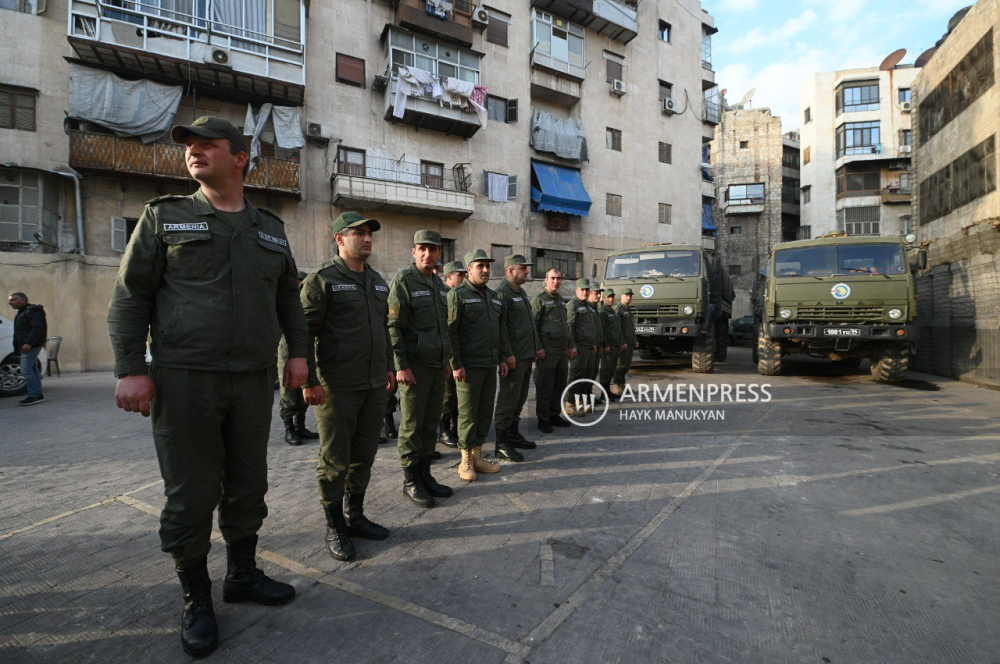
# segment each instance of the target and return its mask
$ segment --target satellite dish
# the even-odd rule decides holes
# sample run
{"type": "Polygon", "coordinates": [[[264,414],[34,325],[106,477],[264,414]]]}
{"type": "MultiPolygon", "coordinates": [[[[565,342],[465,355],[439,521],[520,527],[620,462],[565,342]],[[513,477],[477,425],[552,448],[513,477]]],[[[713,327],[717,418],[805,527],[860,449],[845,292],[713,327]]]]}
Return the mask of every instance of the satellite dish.
{"type": "Polygon", "coordinates": [[[906,49],[898,49],[885,58],[879,67],[880,71],[887,71],[896,67],[906,55],[906,49]]]}
{"type": "Polygon", "coordinates": [[[918,68],[923,67],[928,63],[935,53],[937,49],[936,47],[932,47],[921,54],[915,61],[914,66],[918,68]]]}
{"type": "Polygon", "coordinates": [[[756,92],[756,88],[751,88],[743,97],[739,103],[736,106],[737,109],[742,109],[749,103],[756,92]]]}

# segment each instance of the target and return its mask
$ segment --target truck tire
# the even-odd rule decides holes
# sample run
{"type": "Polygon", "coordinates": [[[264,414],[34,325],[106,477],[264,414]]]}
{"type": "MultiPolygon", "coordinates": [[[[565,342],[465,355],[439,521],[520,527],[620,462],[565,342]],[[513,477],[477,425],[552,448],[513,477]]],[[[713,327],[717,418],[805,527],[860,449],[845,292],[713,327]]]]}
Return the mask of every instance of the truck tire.
{"type": "Polygon", "coordinates": [[[728,330],[728,320],[723,318],[716,322],[716,326],[714,362],[725,362],[728,354],[729,337],[728,330]]]}
{"type": "Polygon", "coordinates": [[[907,370],[910,357],[910,347],[908,343],[889,342],[880,345],[870,363],[871,374],[874,380],[881,383],[896,383],[902,380],[907,370]]]}
{"type": "Polygon", "coordinates": [[[757,370],[760,375],[771,376],[776,376],[782,374],[782,359],[783,347],[780,340],[767,339],[761,330],[759,334],[756,348],[757,360],[757,370]]]}
{"type": "Polygon", "coordinates": [[[695,372],[707,374],[713,373],[714,369],[716,348],[716,328],[714,320],[710,325],[708,332],[693,339],[692,358],[692,367],[695,372]]]}

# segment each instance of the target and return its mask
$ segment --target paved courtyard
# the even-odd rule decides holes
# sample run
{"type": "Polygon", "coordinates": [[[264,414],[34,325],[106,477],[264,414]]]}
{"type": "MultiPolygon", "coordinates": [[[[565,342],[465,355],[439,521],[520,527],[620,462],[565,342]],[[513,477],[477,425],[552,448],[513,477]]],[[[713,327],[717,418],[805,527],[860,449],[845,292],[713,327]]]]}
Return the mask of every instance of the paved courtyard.
{"type": "MultiPolygon", "coordinates": [[[[524,464],[505,464],[502,472],[465,486],[454,474],[458,453],[447,449],[435,472],[457,492],[430,511],[406,502],[394,447],[381,447],[369,492],[368,515],[393,530],[386,542],[358,541],[358,560],[336,563],[323,549],[324,520],[315,489],[316,445],[285,446],[275,415],[270,450],[269,516],[261,533],[259,564],[270,574],[296,585],[298,599],[281,608],[222,604],[225,549],[218,540],[209,558],[222,644],[207,661],[270,662],[1000,662],[1000,393],[915,373],[900,387],[870,383],[867,369],[845,370],[811,360],[787,361],[787,375],[765,379],[754,372],[747,349],[734,349],[715,375],[694,375],[683,361],[638,362],[631,381],[661,385],[769,384],[770,401],[739,404],[614,404],[600,424],[542,435],[524,464]],[[685,419],[684,412],[720,410],[724,419],[685,419]],[[656,411],[671,411],[673,420],[656,420],[656,411]]],[[[163,494],[148,420],[115,409],[111,374],[91,373],[45,379],[46,404],[20,409],[15,398],[0,401],[0,662],[182,662],[179,639],[180,588],[155,531],[163,494]]],[[[530,401],[521,430],[537,436],[530,401]]]]}

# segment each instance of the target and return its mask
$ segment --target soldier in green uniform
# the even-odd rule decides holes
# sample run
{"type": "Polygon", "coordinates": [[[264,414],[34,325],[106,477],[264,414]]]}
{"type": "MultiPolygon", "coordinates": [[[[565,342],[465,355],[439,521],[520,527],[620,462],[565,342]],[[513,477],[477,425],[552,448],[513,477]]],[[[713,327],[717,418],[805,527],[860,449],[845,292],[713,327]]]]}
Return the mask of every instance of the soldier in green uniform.
{"type": "Polygon", "coordinates": [[[616,395],[611,392],[611,382],[621,354],[625,349],[624,338],[619,317],[614,308],[615,302],[615,293],[611,288],[603,292],[603,300],[599,308],[599,313],[602,323],[605,342],[609,350],[601,357],[600,378],[600,383],[609,396],[612,402],[617,401],[616,395]]]}
{"type": "MultiPolygon", "coordinates": [[[[450,371],[446,379],[443,408],[441,417],[439,441],[442,445],[452,448],[458,448],[458,413],[456,384],[453,376],[450,371]]],[[[467,273],[463,261],[453,261],[446,264],[443,269],[445,280],[444,299],[447,304],[447,293],[462,283],[467,273]]]]}
{"type": "Polygon", "coordinates": [[[534,379],[536,390],[536,414],[539,429],[544,433],[553,433],[553,426],[572,426],[560,414],[561,397],[567,383],[569,361],[577,355],[576,347],[567,322],[567,311],[558,292],[563,280],[562,272],[557,268],[552,268],[546,273],[544,290],[532,300],[532,310],[535,323],[543,349],[536,364],[534,379]]]}
{"type": "Polygon", "coordinates": [[[447,319],[446,287],[435,274],[435,267],[441,255],[442,245],[440,234],[432,230],[417,230],[412,251],[414,264],[398,273],[390,283],[388,322],[394,357],[397,383],[400,387],[402,413],[398,444],[400,459],[404,472],[403,494],[421,507],[434,507],[436,498],[450,497],[453,493],[451,488],[440,484],[431,476],[430,468],[436,440],[436,432],[442,409],[446,374],[450,373],[449,362],[451,353],[447,319]]]}
{"type": "MultiPolygon", "coordinates": [[[[305,424],[306,414],[308,408],[300,389],[292,389],[283,384],[279,388],[279,415],[284,425],[285,431],[285,442],[294,446],[299,446],[305,440],[315,440],[319,438],[318,434],[307,429],[305,424]]],[[[288,357],[288,348],[287,341],[282,336],[278,350],[278,374],[282,376],[288,357]]],[[[299,286],[308,274],[300,270],[296,275],[299,286]]]]}
{"type": "Polygon", "coordinates": [[[185,164],[201,188],[191,196],[167,196],[151,201],[140,218],[122,260],[107,317],[118,380],[114,394],[119,408],[152,416],[153,436],[167,500],[160,518],[160,545],[172,556],[185,594],[180,638],[186,654],[203,657],[217,648],[218,636],[207,564],[214,509],[219,509],[219,528],[226,543],[228,566],[222,593],[225,602],[254,601],[263,604],[284,604],[294,599],[294,587],[268,578],[255,565],[257,534],[267,513],[267,443],[269,438],[279,338],[284,334],[289,348],[282,381],[289,389],[299,388],[306,376],[307,335],[296,284],[296,269],[280,218],[253,206],[242,194],[249,161],[245,139],[236,127],[219,117],[201,117],[189,126],[174,126],[170,138],[185,145],[185,164]],[[147,371],[145,357],[147,334],[151,337],[153,368],[147,371]]]}
{"type": "MultiPolygon", "coordinates": [[[[576,298],[565,305],[567,313],[567,324],[571,332],[572,342],[577,351],[577,356],[569,360],[569,383],[582,379],[590,379],[597,361],[598,344],[600,323],[595,311],[591,307],[588,301],[592,287],[590,279],[582,278],[576,281],[576,298]]],[[[573,386],[568,396],[591,394],[591,387],[584,383],[573,386]]],[[[581,414],[576,411],[574,401],[566,401],[563,406],[568,415],[581,414]]]]}
{"type": "Polygon", "coordinates": [[[387,325],[389,288],[381,276],[366,263],[372,252],[373,233],[380,229],[380,223],[355,212],[344,212],[337,217],[331,229],[338,251],[337,255],[308,276],[302,286],[301,297],[309,332],[310,349],[315,347],[315,356],[310,358],[307,386],[303,391],[307,403],[315,406],[320,436],[320,448],[317,475],[320,500],[327,518],[326,547],[332,558],[346,561],[355,558],[355,549],[350,537],[379,540],[389,537],[387,529],[368,520],[363,511],[364,499],[378,445],[379,430],[384,418],[386,393],[392,391],[396,384],[392,350],[387,325]]]}
{"type": "Polygon", "coordinates": [[[630,307],[633,296],[632,288],[627,288],[622,292],[620,303],[614,307],[619,317],[623,337],[624,349],[620,355],[613,379],[612,393],[619,397],[622,393],[625,385],[627,374],[631,366],[633,353],[639,347],[636,335],[634,321],[630,307]]]}
{"type": "Polygon", "coordinates": [[[497,381],[497,370],[501,379],[507,376],[508,342],[502,302],[493,290],[487,286],[493,261],[483,249],[475,249],[464,255],[469,277],[448,293],[448,321],[451,344],[451,366],[456,384],[459,413],[459,445],[463,457],[457,470],[460,478],[467,481],[476,480],[476,472],[495,473],[500,471],[499,463],[483,459],[482,450],[492,420],[497,381]]]}
{"type": "Polygon", "coordinates": [[[536,443],[525,438],[519,431],[520,414],[527,399],[530,385],[531,371],[534,361],[545,356],[535,323],[527,293],[521,288],[528,278],[528,268],[533,264],[526,261],[523,255],[515,254],[504,258],[505,278],[495,291],[503,304],[510,350],[507,376],[501,380],[495,412],[496,443],[495,456],[518,462],[523,461],[523,455],[514,448],[535,449],[536,443]]]}
{"type": "MultiPolygon", "coordinates": [[[[604,289],[598,283],[594,283],[588,299],[588,303],[592,310],[597,320],[597,342],[598,350],[589,378],[595,382],[599,380],[601,362],[610,351],[605,339],[603,325],[600,320],[600,316],[598,310],[601,303],[601,297],[604,289]]],[[[598,393],[596,403],[603,403],[603,394],[598,393]]]]}

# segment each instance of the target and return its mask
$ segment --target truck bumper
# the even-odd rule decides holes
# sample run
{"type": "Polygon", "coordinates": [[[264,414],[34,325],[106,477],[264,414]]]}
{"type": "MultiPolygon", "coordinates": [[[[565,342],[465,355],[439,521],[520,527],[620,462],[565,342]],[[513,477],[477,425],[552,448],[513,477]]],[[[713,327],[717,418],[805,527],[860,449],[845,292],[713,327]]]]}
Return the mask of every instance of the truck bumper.
{"type": "Polygon", "coordinates": [[[830,341],[844,339],[883,341],[917,341],[919,337],[919,328],[913,325],[891,324],[847,324],[841,325],[819,324],[806,324],[790,322],[786,324],[765,323],[768,338],[798,338],[830,341]]]}
{"type": "Polygon", "coordinates": [[[654,336],[677,337],[697,337],[702,334],[703,324],[690,319],[686,320],[680,319],[675,320],[660,321],[655,324],[636,324],[636,335],[645,337],[654,336]]]}

